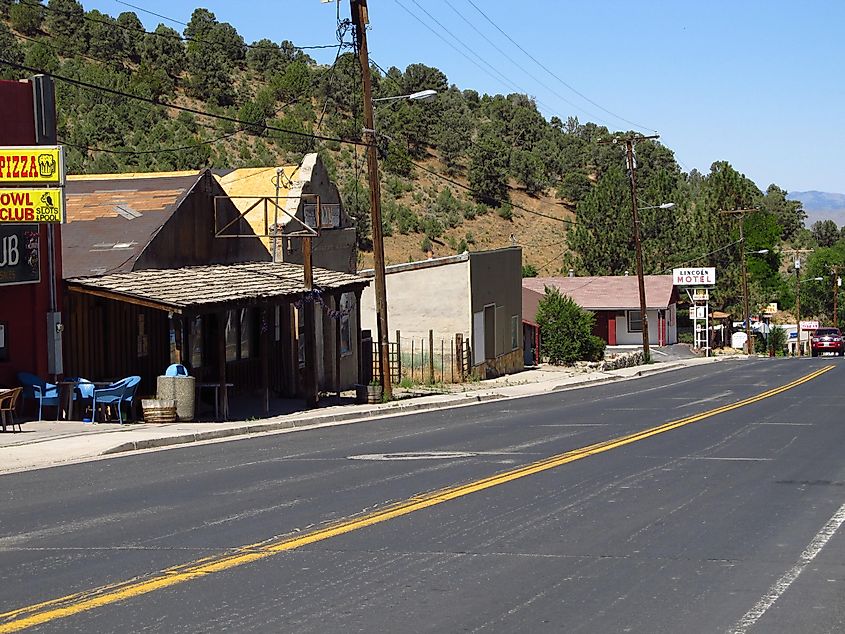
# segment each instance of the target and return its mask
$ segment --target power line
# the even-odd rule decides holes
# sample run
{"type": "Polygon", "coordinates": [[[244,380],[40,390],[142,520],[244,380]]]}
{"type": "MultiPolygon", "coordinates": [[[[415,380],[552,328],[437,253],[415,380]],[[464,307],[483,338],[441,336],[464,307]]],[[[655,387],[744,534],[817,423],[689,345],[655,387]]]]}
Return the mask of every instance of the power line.
{"type": "MultiPolygon", "coordinates": [[[[257,122],[245,121],[234,117],[206,112],[197,109],[165,102],[161,102],[137,95],[62,76],[40,69],[10,61],[6,59],[0,58],[0,63],[22,70],[36,74],[45,74],[63,82],[114,95],[120,97],[132,99],[160,107],[186,112],[197,115],[246,126],[255,126],[257,122]]],[[[265,124],[266,129],[296,136],[319,140],[366,146],[365,142],[291,130],[265,124]]]]}
{"type": "Polygon", "coordinates": [[[579,91],[560,77],[527,51],[506,32],[501,28],[485,13],[481,10],[473,0],[467,0],[468,3],[474,7],[477,12],[497,30],[523,53],[549,74],[570,90],[597,108],[621,121],[643,130],[656,131],[649,127],[641,125],[627,119],[605,108],[579,91]]]}
{"type": "Polygon", "coordinates": [[[589,116],[599,122],[611,125],[609,121],[605,120],[593,113],[579,106],[565,97],[532,74],[523,66],[515,60],[489,38],[470,20],[462,13],[448,0],[443,0],[447,5],[482,38],[491,46],[526,75],[567,104],[589,116]]]}
{"type": "MultiPolygon", "coordinates": [[[[491,72],[486,68],[470,57],[414,13],[399,0],[393,1],[437,37],[460,55],[466,59],[487,75],[509,87],[509,89],[514,90],[518,93],[528,95],[527,91],[507,78],[485,60],[479,56],[454,35],[424,9],[422,9],[426,14],[454,39],[478,58],[494,72],[491,72]]],[[[557,116],[561,116],[555,109],[533,97],[532,99],[557,116]]]]}
{"type": "MultiPolygon", "coordinates": [[[[177,40],[184,42],[194,42],[208,46],[221,48],[220,44],[201,39],[177,34],[163,33],[141,29],[118,23],[112,17],[112,21],[99,19],[83,13],[82,19],[89,22],[96,23],[126,31],[177,40]]],[[[28,0],[18,0],[20,4],[36,7],[55,13],[67,16],[74,15],[73,12],[59,9],[28,0]]],[[[269,45],[248,44],[244,43],[243,46],[248,49],[264,49],[271,50],[278,49],[277,45],[267,46],[269,45]]],[[[321,49],[334,48],[336,44],[304,47],[294,46],[297,50],[321,49]]],[[[179,21],[154,14],[159,17],[181,24],[179,21]]]]}

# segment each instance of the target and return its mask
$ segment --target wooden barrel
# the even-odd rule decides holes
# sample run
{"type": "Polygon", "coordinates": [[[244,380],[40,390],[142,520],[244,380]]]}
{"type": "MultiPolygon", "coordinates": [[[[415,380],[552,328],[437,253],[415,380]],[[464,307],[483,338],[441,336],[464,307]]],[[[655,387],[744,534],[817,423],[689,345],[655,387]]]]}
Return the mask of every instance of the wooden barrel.
{"type": "Polygon", "coordinates": [[[144,399],[142,402],[144,421],[148,423],[172,423],[176,421],[177,417],[177,408],[175,400],[144,399]]]}

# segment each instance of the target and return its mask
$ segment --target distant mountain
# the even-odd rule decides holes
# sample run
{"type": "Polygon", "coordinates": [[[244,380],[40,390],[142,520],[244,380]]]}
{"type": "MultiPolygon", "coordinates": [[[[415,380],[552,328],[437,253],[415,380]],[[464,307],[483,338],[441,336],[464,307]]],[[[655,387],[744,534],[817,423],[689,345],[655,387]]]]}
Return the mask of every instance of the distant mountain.
{"type": "Polygon", "coordinates": [[[814,191],[805,191],[801,192],[789,192],[788,199],[801,201],[807,214],[805,224],[809,229],[815,221],[830,219],[835,221],[839,227],[845,225],[845,194],[814,191]]]}

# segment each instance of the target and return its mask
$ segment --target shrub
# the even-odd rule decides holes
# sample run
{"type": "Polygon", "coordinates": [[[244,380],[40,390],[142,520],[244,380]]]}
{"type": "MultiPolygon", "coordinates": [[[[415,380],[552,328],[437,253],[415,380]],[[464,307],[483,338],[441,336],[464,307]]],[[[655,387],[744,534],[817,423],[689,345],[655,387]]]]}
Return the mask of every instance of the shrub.
{"type": "Polygon", "coordinates": [[[561,294],[556,288],[546,287],[544,296],[539,302],[536,319],[541,331],[541,352],[553,365],[570,364],[580,360],[599,360],[604,357],[605,342],[591,334],[595,318],[593,314],[580,308],[572,299],[561,294]]]}

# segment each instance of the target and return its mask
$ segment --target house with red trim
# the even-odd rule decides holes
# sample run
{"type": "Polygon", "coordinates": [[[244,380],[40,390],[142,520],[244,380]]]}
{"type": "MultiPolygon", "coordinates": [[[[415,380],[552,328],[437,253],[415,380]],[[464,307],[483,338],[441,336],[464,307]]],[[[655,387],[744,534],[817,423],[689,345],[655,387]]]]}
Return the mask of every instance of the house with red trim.
{"type": "MultiPolygon", "coordinates": [[[[642,343],[642,329],[638,283],[637,276],[590,276],[586,277],[546,277],[524,278],[522,284],[523,318],[530,325],[536,325],[537,306],[544,295],[546,287],[553,287],[572,299],[582,308],[593,312],[596,316],[593,334],[601,338],[609,345],[637,345],[642,343]]],[[[678,294],[671,275],[645,275],[645,284],[649,339],[653,345],[668,345],[677,343],[677,310],[678,294]]]]}

